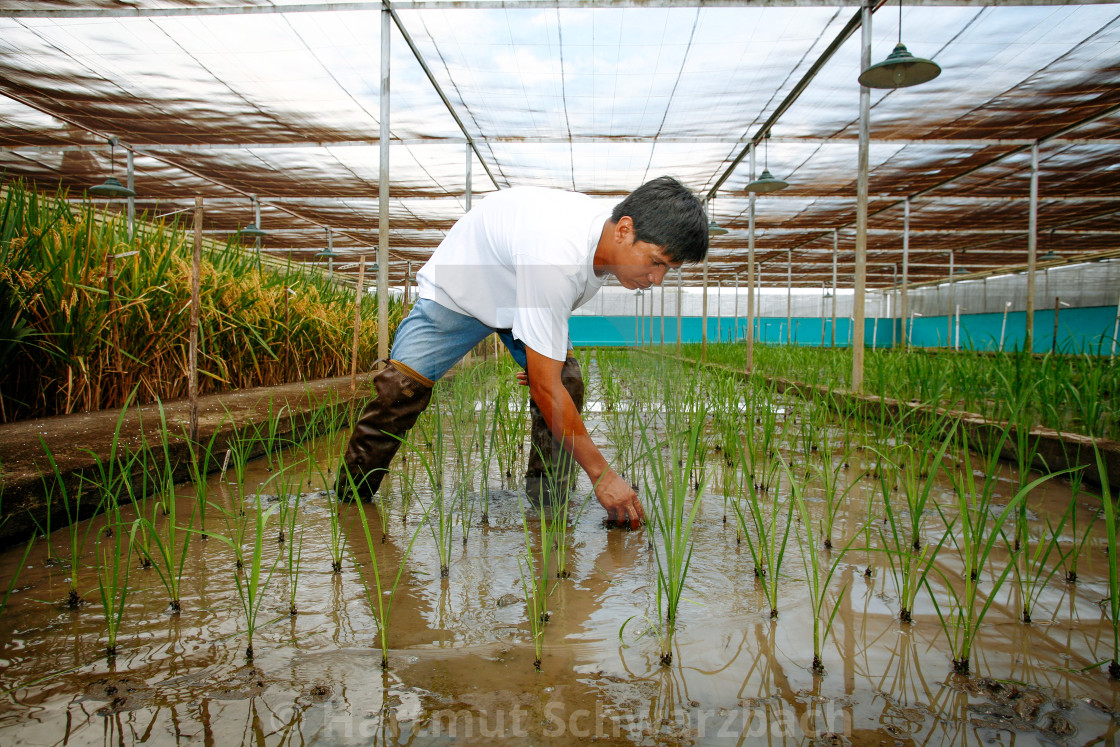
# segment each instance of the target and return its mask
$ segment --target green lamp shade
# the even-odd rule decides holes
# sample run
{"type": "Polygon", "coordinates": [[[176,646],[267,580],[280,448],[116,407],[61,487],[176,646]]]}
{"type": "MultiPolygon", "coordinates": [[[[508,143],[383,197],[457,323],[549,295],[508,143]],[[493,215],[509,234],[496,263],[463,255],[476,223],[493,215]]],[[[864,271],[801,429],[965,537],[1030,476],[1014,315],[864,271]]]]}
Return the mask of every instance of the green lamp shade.
{"type": "Polygon", "coordinates": [[[764,193],[768,193],[777,191],[787,187],[788,183],[774,177],[768,169],[764,169],[758,179],[749,183],[746,187],[747,192],[764,193]]]}
{"type": "Polygon", "coordinates": [[[728,230],[719,225],[715,220],[711,220],[708,226],[708,236],[718,236],[727,234],[728,230]]]}
{"type": "Polygon", "coordinates": [[[941,72],[940,66],[929,60],[915,57],[909,53],[906,47],[900,41],[891,53],[884,61],[872,65],[861,73],[858,80],[861,85],[870,88],[887,89],[907,87],[927,82],[937,77],[941,72]]]}
{"type": "Polygon", "coordinates": [[[135,197],[135,191],[124,186],[115,177],[109,176],[104,183],[88,188],[88,194],[112,199],[119,198],[135,197]]]}
{"type": "Polygon", "coordinates": [[[320,257],[331,259],[343,256],[329,247],[316,253],[315,256],[320,257]]]}
{"type": "Polygon", "coordinates": [[[265,236],[268,234],[261,229],[254,223],[246,226],[238,231],[238,236],[253,238],[260,238],[265,236]]]}

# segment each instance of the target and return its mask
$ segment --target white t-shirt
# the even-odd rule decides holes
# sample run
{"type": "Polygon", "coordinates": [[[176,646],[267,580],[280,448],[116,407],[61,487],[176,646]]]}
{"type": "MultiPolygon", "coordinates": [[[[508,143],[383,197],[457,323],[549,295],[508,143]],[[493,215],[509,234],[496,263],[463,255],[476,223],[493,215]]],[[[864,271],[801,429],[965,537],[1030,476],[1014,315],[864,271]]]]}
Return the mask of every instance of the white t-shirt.
{"type": "Polygon", "coordinates": [[[419,295],[497,329],[512,329],[513,336],[541,355],[561,361],[566,357],[570,313],[591,299],[607,279],[595,276],[593,261],[604,223],[609,219],[609,207],[584,194],[533,187],[516,187],[493,193],[477,203],[468,214],[459,219],[417,275],[419,295]]]}

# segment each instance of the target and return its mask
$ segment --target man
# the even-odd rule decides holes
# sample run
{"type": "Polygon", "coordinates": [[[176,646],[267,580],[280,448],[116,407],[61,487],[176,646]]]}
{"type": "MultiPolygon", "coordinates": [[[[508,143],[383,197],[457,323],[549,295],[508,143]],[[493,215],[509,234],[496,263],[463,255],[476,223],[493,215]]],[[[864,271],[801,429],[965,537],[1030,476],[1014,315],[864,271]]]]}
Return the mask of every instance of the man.
{"type": "Polygon", "coordinates": [[[577,361],[569,355],[568,324],[572,311],[588,302],[612,274],[628,290],[660,285],[669,269],[704,259],[708,245],[706,216],[702,204],[687,188],[668,176],[643,184],[608,213],[588,195],[533,187],[510,188],[490,195],[457,222],[418,274],[419,298],[407,318],[398,326],[390,359],[374,376],[376,396],[355,425],[339,476],[339,496],[372,498],[404,436],[430,401],[432,385],[481,340],[495,331],[525,372],[518,377],[529,386],[533,405],[533,445],[526,482],[542,477],[548,463],[561,470],[565,449],[591,479],[596,497],[612,521],[638,528],[645,516],[635,490],[611,468],[589,436],[580,416],[583,386],[577,361]]]}

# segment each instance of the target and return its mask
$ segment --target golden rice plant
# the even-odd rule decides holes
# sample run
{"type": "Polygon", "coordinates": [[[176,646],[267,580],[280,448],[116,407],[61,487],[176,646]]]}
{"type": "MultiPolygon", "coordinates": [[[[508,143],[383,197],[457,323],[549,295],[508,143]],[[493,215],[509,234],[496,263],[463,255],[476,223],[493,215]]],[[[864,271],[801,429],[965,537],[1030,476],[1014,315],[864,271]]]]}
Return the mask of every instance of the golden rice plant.
{"type": "MultiPolygon", "coordinates": [[[[71,204],[63,192],[49,198],[16,183],[8,183],[0,190],[0,422],[121,406],[134,388],[141,403],[187,395],[192,233],[176,223],[138,222],[131,238],[124,217],[97,210],[91,203],[71,204]]],[[[200,276],[201,296],[199,367],[201,394],[344,375],[350,370],[355,291],[352,287],[339,285],[316,269],[297,264],[278,267],[235,245],[205,242],[200,276]]],[[[377,305],[371,298],[362,305],[358,366],[367,371],[377,357],[377,305]]],[[[394,331],[404,312],[401,302],[391,299],[389,326],[394,331]]]]}

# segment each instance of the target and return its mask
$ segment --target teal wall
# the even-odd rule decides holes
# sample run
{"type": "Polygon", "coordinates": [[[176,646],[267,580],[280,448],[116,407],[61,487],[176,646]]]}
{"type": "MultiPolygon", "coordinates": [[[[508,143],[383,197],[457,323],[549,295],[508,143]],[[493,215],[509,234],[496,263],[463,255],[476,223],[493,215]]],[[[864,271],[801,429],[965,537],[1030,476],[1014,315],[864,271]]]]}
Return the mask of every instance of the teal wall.
{"type": "MultiPolygon", "coordinates": [[[[1067,352],[1110,352],[1116,309],[1112,307],[1061,309],[1059,316],[1058,348],[1067,352]]],[[[639,332],[633,316],[573,316],[570,321],[570,335],[574,346],[633,346],[639,332]]],[[[961,349],[998,350],[1003,314],[962,314],[960,318],[960,345],[961,349]]],[[[943,317],[914,317],[912,326],[913,344],[919,347],[950,347],[950,318],[943,317]]],[[[901,342],[901,322],[897,320],[869,320],[865,321],[865,337],[868,347],[888,348],[901,342]]],[[[822,320],[818,317],[792,319],[793,344],[812,347],[822,345],[822,320]]],[[[1052,309],[1035,311],[1035,352],[1048,352],[1054,341],[1054,313],[1052,309]]],[[[756,320],[756,339],[763,343],[784,344],[787,338],[787,319],[769,317],[756,320]]],[[[1012,312],[1007,315],[1007,325],[1004,343],[1004,350],[1017,349],[1024,342],[1025,312],[1012,312]]],[[[733,317],[715,318],[708,318],[708,341],[731,341],[736,339],[736,321],[733,317]]],[[[681,334],[683,342],[701,342],[702,320],[698,317],[682,317],[681,334]]],[[[849,319],[836,319],[836,346],[848,346],[851,331],[849,319]]],[[[677,339],[677,319],[666,317],[664,327],[664,342],[676,344],[677,339]]],[[[824,346],[831,345],[832,319],[826,318],[823,325],[824,346]]],[[[652,321],[652,339],[655,344],[661,341],[661,321],[659,317],[652,321]]],[[[650,319],[640,319],[645,340],[650,340],[650,319]]],[[[744,336],[747,321],[741,316],[738,321],[738,340],[744,336]]]]}

